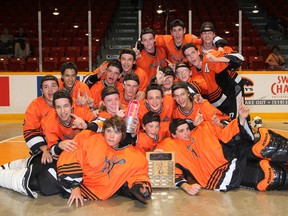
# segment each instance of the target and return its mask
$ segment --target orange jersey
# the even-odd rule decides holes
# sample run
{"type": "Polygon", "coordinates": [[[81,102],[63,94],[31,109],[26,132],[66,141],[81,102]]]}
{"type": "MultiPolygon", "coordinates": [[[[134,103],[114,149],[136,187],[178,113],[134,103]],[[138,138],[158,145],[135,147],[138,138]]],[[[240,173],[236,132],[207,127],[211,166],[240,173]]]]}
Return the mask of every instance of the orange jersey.
{"type": "MultiPolygon", "coordinates": [[[[194,66],[191,68],[193,77],[193,74],[199,74],[203,76],[207,84],[208,99],[210,103],[214,103],[219,101],[223,95],[223,89],[218,85],[217,80],[217,75],[221,73],[227,73],[226,68],[227,70],[228,64],[229,63],[219,62],[211,62],[207,60],[206,55],[204,55],[203,58],[201,71],[198,71],[196,67],[194,66]]],[[[212,53],[217,55],[217,51],[216,53],[212,53]]]]}
{"type": "MultiPolygon", "coordinates": [[[[207,93],[207,85],[205,80],[203,76],[199,74],[195,74],[191,77],[190,77],[188,81],[186,82],[188,89],[190,93],[200,94],[204,97],[206,97],[207,93]]],[[[181,80],[177,77],[178,78],[175,78],[174,82],[177,82],[181,80]]]]}
{"type": "Polygon", "coordinates": [[[149,80],[151,80],[152,77],[156,75],[157,68],[158,66],[162,67],[167,66],[167,62],[164,60],[168,58],[167,57],[166,50],[162,47],[155,47],[155,55],[152,54],[147,52],[145,49],[145,47],[141,52],[141,58],[137,59],[136,62],[137,66],[141,68],[145,71],[147,75],[149,80]]]}
{"type": "Polygon", "coordinates": [[[205,121],[211,121],[211,120],[215,114],[219,119],[220,121],[225,120],[230,121],[230,120],[229,116],[223,113],[219,110],[216,108],[205,99],[204,98],[204,102],[199,104],[194,102],[192,110],[188,113],[185,113],[180,106],[177,106],[173,113],[173,117],[174,119],[177,118],[188,119],[192,121],[194,121],[194,120],[197,115],[198,110],[199,110],[203,117],[205,121]]]}
{"type": "MultiPolygon", "coordinates": [[[[123,91],[120,95],[120,100],[121,104],[125,105],[127,108],[130,101],[127,101],[124,97],[124,93],[123,91]]],[[[133,99],[132,98],[132,100],[133,100],[133,99]]]]}
{"type": "Polygon", "coordinates": [[[169,123],[171,122],[160,122],[160,128],[158,134],[157,140],[155,140],[150,137],[144,132],[140,132],[138,135],[137,141],[135,147],[145,154],[145,153],[149,151],[153,151],[156,148],[157,144],[165,138],[170,136],[169,127],[169,123]]]}
{"type": "MultiPolygon", "coordinates": [[[[167,94],[165,96],[164,94],[162,108],[159,110],[157,114],[159,114],[162,123],[163,122],[171,121],[171,120],[174,107],[175,109],[175,104],[174,100],[171,95],[167,94]]],[[[138,117],[140,122],[142,122],[142,119],[145,113],[146,113],[150,110],[149,107],[148,102],[147,104],[146,99],[144,99],[140,101],[140,107],[138,113],[138,117]]]]}
{"type": "MultiPolygon", "coordinates": [[[[145,71],[139,67],[137,67],[135,71],[134,69],[131,73],[134,73],[138,75],[140,83],[138,91],[143,91],[145,92],[147,85],[148,85],[150,80],[149,80],[147,75],[145,71]]],[[[124,74],[122,72],[122,77],[120,77],[119,82],[123,83],[124,74]]],[[[101,69],[97,68],[92,72],[95,74],[97,74],[100,70],[101,69]]],[[[105,79],[106,75],[105,74],[101,76],[101,80],[105,79]]]]}
{"type": "Polygon", "coordinates": [[[132,146],[117,150],[114,149],[107,144],[102,134],[97,133],[90,131],[83,131],[73,139],[79,144],[78,149],[71,153],[63,152],[60,157],[57,164],[57,172],[60,179],[67,182],[79,182],[82,196],[90,200],[104,200],[110,198],[124,183],[128,182],[128,187],[131,188],[134,183],[143,181],[146,182],[150,182],[148,175],[148,164],[145,156],[140,153],[137,149],[132,146]]]}
{"type": "Polygon", "coordinates": [[[205,96],[206,94],[207,96],[208,91],[208,87],[206,82],[203,76],[199,74],[193,74],[191,78],[190,78],[188,82],[195,87],[195,86],[199,88],[200,88],[200,92],[199,92],[200,94],[205,96]]]}
{"type": "MultiPolygon", "coordinates": [[[[69,139],[73,139],[81,130],[77,128],[72,128],[73,122],[73,117],[71,123],[72,124],[66,125],[62,124],[57,115],[56,111],[49,113],[41,122],[41,127],[45,136],[45,140],[47,141],[47,147],[50,151],[52,155],[57,157],[63,151],[59,148],[58,143],[61,141],[69,139]]],[[[90,110],[88,106],[75,106],[74,109],[74,114],[86,121],[90,122],[94,119],[94,115],[90,112],[90,110]]]]}
{"type": "Polygon", "coordinates": [[[25,114],[24,118],[23,131],[24,138],[29,148],[31,153],[36,154],[40,151],[39,147],[40,147],[47,144],[43,136],[43,135],[41,127],[41,120],[50,113],[54,111],[54,108],[48,105],[43,97],[38,97],[31,102],[26,111],[25,114]]]}
{"type": "MultiPolygon", "coordinates": [[[[194,65],[191,69],[193,74],[201,74],[204,78],[207,84],[208,100],[211,104],[227,114],[232,118],[236,118],[238,114],[238,110],[241,94],[243,90],[241,82],[241,78],[235,70],[230,70],[231,67],[237,63],[231,60],[229,61],[232,63],[218,62],[212,62],[208,61],[205,54],[202,60],[202,67],[199,71],[194,65]]],[[[216,51],[212,51],[208,52],[218,57],[222,57],[226,55],[221,52],[216,51]]]]}
{"type": "MultiPolygon", "coordinates": [[[[130,101],[127,101],[124,97],[124,90],[121,94],[120,92],[120,101],[121,103],[125,109],[128,107],[130,101]]],[[[135,98],[131,99],[131,101],[134,100],[138,100],[136,99],[137,95],[136,93],[135,98]]]]}
{"type": "MultiPolygon", "coordinates": [[[[234,146],[229,148],[229,143],[234,141],[233,138],[240,133],[240,129],[238,125],[238,119],[235,119],[223,129],[215,126],[209,122],[204,122],[191,131],[191,140],[182,140],[169,138],[164,140],[158,146],[158,148],[168,152],[175,152],[176,167],[183,167],[184,169],[179,170],[188,170],[190,177],[195,178],[200,185],[208,189],[217,189],[225,191],[230,190],[229,185],[233,185],[236,181],[239,187],[242,178],[236,179],[232,176],[240,174],[236,171],[240,158],[236,158],[236,154],[232,154],[234,146]]],[[[243,170],[245,166],[242,166],[243,170]]],[[[239,165],[240,167],[244,164],[239,165]]]]}
{"type": "Polygon", "coordinates": [[[105,111],[100,111],[98,115],[98,117],[101,117],[107,119],[105,118],[109,118],[113,117],[112,114],[109,113],[105,111]]]}
{"type": "Polygon", "coordinates": [[[149,80],[148,76],[144,70],[139,67],[138,66],[134,72],[134,73],[138,75],[140,83],[138,91],[142,91],[145,92],[146,88],[149,83],[150,80],[149,80]]]}
{"type": "Polygon", "coordinates": [[[194,44],[198,45],[198,46],[202,44],[202,39],[197,38],[195,35],[191,34],[185,34],[182,43],[182,45],[178,50],[174,42],[173,36],[171,35],[156,35],[156,44],[154,44],[158,47],[164,47],[166,50],[168,56],[168,60],[172,63],[182,62],[186,60],[185,59],[182,53],[182,49],[181,49],[184,44],[193,42],[194,44]]]}
{"type": "Polygon", "coordinates": [[[194,73],[197,74],[199,74],[203,76],[207,84],[208,100],[212,103],[220,99],[223,93],[223,92],[219,85],[217,84],[216,79],[216,74],[218,74],[224,71],[228,66],[228,64],[223,62],[210,62],[207,60],[205,54],[202,61],[202,66],[201,71],[198,72],[195,66],[192,67],[192,78],[194,73]]]}
{"type": "MultiPolygon", "coordinates": [[[[72,89],[70,93],[71,97],[77,99],[78,95],[79,88],[80,90],[80,95],[83,96],[84,96],[85,92],[87,93],[88,97],[92,97],[92,95],[89,88],[86,83],[84,83],[80,81],[76,80],[75,84],[72,89]]],[[[64,87],[64,82],[61,81],[61,79],[58,79],[59,85],[59,89],[61,89],[61,91],[64,87]]]]}
{"type": "MultiPolygon", "coordinates": [[[[103,88],[107,86],[104,81],[105,80],[101,80],[96,83],[90,88],[91,96],[93,98],[94,102],[94,107],[98,107],[99,104],[101,100],[101,93],[103,89],[103,88]]],[[[120,92],[118,93],[123,92],[123,87],[122,83],[118,82],[117,81],[115,86],[118,90],[120,92]]]]}

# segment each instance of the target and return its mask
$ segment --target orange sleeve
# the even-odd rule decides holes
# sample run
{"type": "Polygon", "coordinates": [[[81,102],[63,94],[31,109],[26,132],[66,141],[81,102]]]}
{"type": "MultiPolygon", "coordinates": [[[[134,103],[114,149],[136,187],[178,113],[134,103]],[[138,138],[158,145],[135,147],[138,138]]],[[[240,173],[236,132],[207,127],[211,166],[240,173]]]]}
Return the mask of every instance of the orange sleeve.
{"type": "Polygon", "coordinates": [[[100,68],[98,66],[93,72],[93,74],[98,74],[100,70],[100,68]]]}
{"type": "Polygon", "coordinates": [[[81,118],[85,121],[90,122],[93,120],[94,120],[95,117],[88,106],[74,106],[74,112],[77,116],[81,118]]]}
{"type": "Polygon", "coordinates": [[[148,76],[143,69],[142,69],[138,67],[135,71],[135,75],[136,73],[139,77],[140,82],[139,91],[143,91],[144,93],[146,90],[147,85],[148,87],[149,81],[148,76]]]}
{"type": "Polygon", "coordinates": [[[94,107],[98,107],[99,104],[101,100],[101,91],[103,90],[104,86],[103,87],[102,81],[99,81],[96,83],[90,88],[91,96],[94,101],[94,107]]]}
{"type": "Polygon", "coordinates": [[[165,41],[163,35],[155,35],[155,46],[164,47],[165,49],[165,41]]]}
{"type": "Polygon", "coordinates": [[[59,138],[58,133],[59,135],[58,119],[55,112],[53,113],[51,113],[47,116],[41,121],[41,127],[45,136],[45,140],[47,141],[47,148],[49,149],[54,145],[58,144],[59,138]]]}
{"type": "Polygon", "coordinates": [[[43,133],[41,127],[41,120],[49,113],[54,111],[54,108],[49,106],[45,101],[43,97],[39,97],[32,101],[32,102],[28,107],[25,113],[23,128],[23,133],[25,141],[29,148],[31,153],[36,154],[40,151],[39,147],[40,147],[47,144],[43,136],[43,133]]]}
{"type": "Polygon", "coordinates": [[[224,142],[224,143],[228,143],[233,137],[239,133],[240,133],[238,118],[236,118],[233,120],[224,128],[223,129],[213,125],[215,128],[215,129],[217,132],[218,139],[224,142]]]}
{"type": "MultiPolygon", "coordinates": [[[[195,104],[195,108],[198,107],[199,107],[200,111],[203,116],[204,120],[208,121],[212,121],[211,120],[215,114],[220,120],[230,120],[229,116],[223,113],[218,109],[211,104],[208,100],[204,99],[204,102],[201,104],[195,104]]],[[[196,110],[192,111],[195,112],[196,112],[196,110]]]]}

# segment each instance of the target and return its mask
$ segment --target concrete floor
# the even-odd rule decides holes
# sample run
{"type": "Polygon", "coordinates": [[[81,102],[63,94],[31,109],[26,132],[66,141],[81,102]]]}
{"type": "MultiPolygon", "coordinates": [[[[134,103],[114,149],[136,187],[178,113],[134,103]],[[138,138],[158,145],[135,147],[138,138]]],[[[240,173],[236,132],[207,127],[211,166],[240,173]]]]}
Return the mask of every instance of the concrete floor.
{"type": "MultiPolygon", "coordinates": [[[[6,189],[0,188],[0,215],[4,216],[49,215],[88,215],[155,215],[160,216],[165,215],[214,215],[219,215],[223,216],[228,215],[238,216],[243,215],[280,216],[284,216],[288,214],[288,191],[283,191],[261,192],[244,189],[243,188],[225,193],[206,190],[201,190],[197,196],[189,196],[179,189],[154,189],[151,200],[149,200],[147,205],[119,196],[115,196],[105,201],[85,202],[83,207],[67,207],[67,200],[57,195],[47,197],[41,196],[37,199],[33,199],[10,190],[6,189]]],[[[0,140],[4,140],[14,136],[18,136],[22,134],[22,128],[20,123],[0,123],[0,140]]],[[[276,128],[288,131],[288,125],[283,123],[267,122],[265,125],[271,128],[276,128]]],[[[0,157],[1,155],[1,141],[0,143],[0,157]]]]}

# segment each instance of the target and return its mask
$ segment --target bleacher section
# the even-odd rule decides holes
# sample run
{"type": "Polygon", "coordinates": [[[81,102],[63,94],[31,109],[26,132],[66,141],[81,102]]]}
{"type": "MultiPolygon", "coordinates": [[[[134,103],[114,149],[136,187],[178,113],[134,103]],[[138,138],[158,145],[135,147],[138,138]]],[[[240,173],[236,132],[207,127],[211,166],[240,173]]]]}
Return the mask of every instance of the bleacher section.
{"type": "MultiPolygon", "coordinates": [[[[42,18],[42,37],[43,71],[58,71],[62,56],[63,57],[75,59],[76,63],[83,64],[83,58],[87,66],[81,68],[88,70],[88,12],[88,1],[79,1],[73,0],[67,1],[51,0],[47,1],[29,0],[11,0],[9,1],[2,1],[0,9],[1,17],[0,26],[1,32],[6,26],[9,30],[11,35],[15,35],[19,26],[22,26],[27,34],[33,51],[30,57],[25,61],[20,62],[13,58],[9,59],[1,58],[0,71],[13,71],[17,68],[17,71],[33,71],[39,68],[33,62],[39,57],[38,26],[38,8],[41,8],[42,18]],[[60,14],[56,16],[52,14],[55,10],[55,7],[60,14]],[[42,2],[39,7],[38,2],[42,2]],[[74,28],[76,24],[79,28],[74,28]]],[[[92,35],[92,62],[96,64],[96,56],[100,51],[101,43],[104,41],[105,35],[110,25],[114,12],[117,8],[118,0],[108,0],[104,1],[91,1],[92,35]]]]}
{"type": "MultiPolygon", "coordinates": [[[[88,71],[88,38],[87,34],[88,18],[87,11],[89,7],[88,2],[72,0],[68,1],[51,0],[47,1],[29,0],[12,0],[8,1],[2,1],[0,9],[1,16],[0,29],[5,27],[9,28],[11,34],[15,34],[19,25],[23,26],[25,31],[29,37],[29,41],[32,47],[32,56],[23,61],[1,58],[0,63],[0,71],[19,69],[19,71],[30,71],[39,70],[35,63],[39,58],[38,39],[38,8],[41,8],[42,14],[42,51],[44,66],[43,71],[57,71],[66,57],[74,61],[78,64],[85,65],[81,68],[88,71]],[[53,15],[55,8],[61,14],[57,16],[53,15]],[[38,2],[42,2],[40,6],[38,2]]],[[[226,39],[233,49],[238,50],[238,28],[236,25],[238,21],[239,7],[236,0],[229,1],[225,0],[209,0],[205,1],[191,0],[168,0],[164,1],[158,0],[145,0],[143,4],[142,17],[142,28],[148,27],[152,27],[157,34],[164,34],[165,30],[165,23],[166,15],[157,13],[160,4],[162,9],[174,9],[177,11],[169,13],[169,18],[168,23],[177,18],[182,20],[186,24],[188,32],[188,9],[192,10],[192,33],[198,36],[202,21],[211,21],[215,26],[218,35],[226,39]]],[[[113,57],[115,54],[110,52],[112,48],[120,47],[134,46],[134,42],[128,41],[126,46],[123,40],[117,43],[117,33],[123,38],[125,33],[130,34],[136,28],[125,30],[125,25],[119,25],[125,22],[124,16],[133,16],[137,17],[137,10],[133,9],[130,0],[107,0],[105,1],[91,1],[92,21],[92,61],[95,67],[105,60],[107,56],[113,57]],[[128,9],[121,14],[120,1],[131,5],[130,15],[126,13],[128,9]],[[119,18],[120,16],[121,20],[115,20],[119,18]]],[[[242,51],[246,61],[241,69],[253,69],[249,61],[250,57],[262,56],[264,61],[271,51],[259,28],[255,27],[243,12],[242,51]]],[[[284,25],[288,28],[287,5],[286,0],[280,0],[281,3],[274,5],[270,0],[259,0],[259,5],[266,9],[269,14],[277,13],[281,18],[284,25]]],[[[137,18],[135,19],[136,25],[138,24],[137,18]]],[[[132,18],[128,22],[134,21],[132,18]]]]}

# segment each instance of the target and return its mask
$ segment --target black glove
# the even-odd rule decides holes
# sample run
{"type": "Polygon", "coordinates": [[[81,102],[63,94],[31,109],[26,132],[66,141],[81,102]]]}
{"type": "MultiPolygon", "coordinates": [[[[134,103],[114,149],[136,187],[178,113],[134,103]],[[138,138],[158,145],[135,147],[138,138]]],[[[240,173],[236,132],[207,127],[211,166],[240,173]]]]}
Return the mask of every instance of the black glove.
{"type": "Polygon", "coordinates": [[[88,74],[90,75],[86,75],[83,79],[82,81],[87,84],[90,89],[96,82],[100,81],[100,80],[97,76],[96,74],[95,74],[88,74]]]}
{"type": "Polygon", "coordinates": [[[218,36],[215,36],[213,39],[212,44],[217,48],[222,47],[222,48],[227,45],[227,41],[224,39],[218,36]]]}
{"type": "Polygon", "coordinates": [[[139,39],[137,42],[137,49],[141,52],[143,50],[144,46],[139,39]]]}
{"type": "Polygon", "coordinates": [[[145,204],[147,204],[146,200],[150,197],[151,194],[150,189],[150,185],[144,185],[140,183],[135,183],[132,188],[129,189],[129,194],[132,199],[136,199],[141,202],[145,204]]]}

